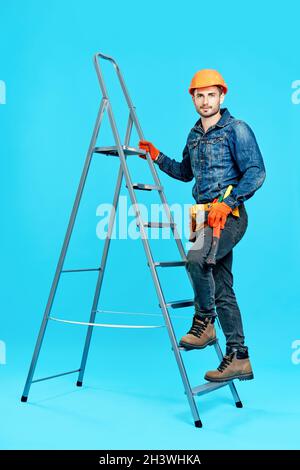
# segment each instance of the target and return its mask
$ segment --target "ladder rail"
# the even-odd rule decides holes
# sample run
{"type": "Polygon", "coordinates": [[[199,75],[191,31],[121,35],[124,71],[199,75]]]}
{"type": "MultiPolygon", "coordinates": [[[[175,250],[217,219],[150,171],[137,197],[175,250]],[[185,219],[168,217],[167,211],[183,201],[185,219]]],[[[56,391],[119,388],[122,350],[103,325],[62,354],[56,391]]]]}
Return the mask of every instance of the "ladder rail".
{"type": "Polygon", "coordinates": [[[26,401],[27,399],[41,348],[44,338],[48,322],[60,277],[67,251],[74,226],[77,214],[88,173],[95,145],[105,110],[107,106],[107,101],[104,97],[101,101],[94,128],[83,169],[76,194],[75,200],[72,209],[67,229],[63,243],[50,291],[36,343],[23,392],[22,401],[26,401]]]}
{"type": "MultiPolygon", "coordinates": [[[[126,85],[121,72],[120,68],[115,60],[111,57],[100,52],[97,52],[94,56],[94,63],[98,77],[101,77],[100,81],[99,81],[102,93],[104,97],[108,97],[106,87],[103,79],[103,75],[100,68],[99,62],[99,58],[110,61],[113,65],[117,74],[121,87],[127,103],[130,110],[135,109],[135,108],[131,99],[126,85]]],[[[137,132],[142,134],[141,129],[137,132]]]]}
{"type": "MultiPolygon", "coordinates": [[[[175,358],[181,373],[184,387],[188,399],[195,423],[201,424],[198,412],[191,389],[189,381],[181,355],[179,351],[176,339],[160,283],[154,263],[140,211],[138,203],[133,189],[129,171],[126,164],[126,160],[111,105],[100,66],[98,60],[96,60],[96,69],[98,78],[102,92],[108,100],[107,110],[113,134],[120,158],[122,168],[128,189],[130,197],[135,213],[140,232],[143,245],[150,268],[151,274],[162,311],[164,317],[175,358]]],[[[117,67],[118,75],[121,80],[122,87],[125,93],[132,112],[131,117],[136,126],[140,138],[143,139],[143,133],[139,123],[126,87],[124,81],[118,68],[117,67]]],[[[147,160],[153,165],[151,157],[147,153],[147,160]]],[[[81,367],[80,375],[82,376],[84,368],[81,367]]],[[[169,211],[170,222],[174,223],[172,219],[169,211]]],[[[177,231],[174,225],[174,232],[177,231]]],[[[156,175],[154,167],[153,170],[156,175]]]]}

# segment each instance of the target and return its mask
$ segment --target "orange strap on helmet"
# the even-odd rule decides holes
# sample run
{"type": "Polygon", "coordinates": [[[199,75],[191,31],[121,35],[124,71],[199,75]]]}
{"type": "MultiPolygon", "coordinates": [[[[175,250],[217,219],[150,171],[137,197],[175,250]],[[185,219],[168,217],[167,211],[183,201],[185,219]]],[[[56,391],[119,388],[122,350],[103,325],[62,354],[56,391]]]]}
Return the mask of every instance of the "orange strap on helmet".
{"type": "Polygon", "coordinates": [[[224,94],[227,94],[228,88],[223,78],[219,72],[215,70],[211,69],[204,69],[197,72],[192,79],[189,89],[189,92],[192,96],[194,89],[212,86],[221,86],[223,90],[224,94]]]}

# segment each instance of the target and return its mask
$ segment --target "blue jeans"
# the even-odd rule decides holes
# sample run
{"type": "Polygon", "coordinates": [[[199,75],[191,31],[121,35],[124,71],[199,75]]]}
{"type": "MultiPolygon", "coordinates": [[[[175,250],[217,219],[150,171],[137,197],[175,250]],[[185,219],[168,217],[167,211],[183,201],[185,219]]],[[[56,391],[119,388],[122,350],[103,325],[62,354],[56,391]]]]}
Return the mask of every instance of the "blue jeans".
{"type": "Polygon", "coordinates": [[[212,228],[207,225],[202,229],[196,232],[196,240],[187,255],[187,267],[192,279],[195,298],[195,315],[202,317],[208,316],[210,317],[218,315],[222,329],[226,339],[226,353],[228,354],[233,351],[247,352],[248,350],[244,343],[245,340],[241,315],[240,311],[233,288],[233,276],[232,272],[233,248],[241,239],[245,233],[248,225],[248,216],[243,203],[239,205],[240,217],[236,217],[231,214],[228,215],[225,226],[221,233],[216,260],[216,265],[212,267],[205,264],[205,260],[210,248],[212,239],[212,228]]]}

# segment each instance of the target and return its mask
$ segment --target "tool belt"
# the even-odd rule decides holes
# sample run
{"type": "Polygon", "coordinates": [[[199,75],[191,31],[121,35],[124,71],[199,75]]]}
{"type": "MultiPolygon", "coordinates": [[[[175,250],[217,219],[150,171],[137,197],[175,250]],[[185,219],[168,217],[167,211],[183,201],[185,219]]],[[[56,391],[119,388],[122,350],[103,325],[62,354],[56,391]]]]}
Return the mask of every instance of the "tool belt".
{"type": "MultiPolygon", "coordinates": [[[[221,202],[219,197],[219,200],[214,199],[214,201],[206,203],[192,205],[189,209],[190,229],[190,234],[189,241],[195,241],[195,232],[203,228],[207,223],[207,217],[208,213],[213,206],[218,203],[221,202]]],[[[223,199],[228,196],[233,188],[233,186],[229,185],[224,194],[223,199]]],[[[231,213],[234,217],[239,217],[239,209],[237,206],[231,213]]]]}

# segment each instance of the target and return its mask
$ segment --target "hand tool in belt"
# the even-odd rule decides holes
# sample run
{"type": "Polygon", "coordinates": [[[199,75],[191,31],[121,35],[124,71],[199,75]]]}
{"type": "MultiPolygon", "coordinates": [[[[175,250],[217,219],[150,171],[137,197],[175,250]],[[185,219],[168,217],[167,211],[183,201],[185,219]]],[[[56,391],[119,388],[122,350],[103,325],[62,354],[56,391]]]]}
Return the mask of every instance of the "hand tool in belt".
{"type": "MultiPolygon", "coordinates": [[[[212,266],[216,265],[216,257],[219,245],[220,236],[221,232],[221,227],[219,223],[216,227],[213,227],[212,242],[211,247],[206,259],[206,264],[210,266],[212,266]]],[[[218,203],[223,201],[222,200],[228,196],[233,188],[233,186],[229,185],[226,190],[223,196],[219,196],[219,198],[214,200],[213,203],[218,202],[218,203]]],[[[232,212],[234,215],[239,216],[239,212],[238,208],[235,208],[233,212],[232,212]]]]}

